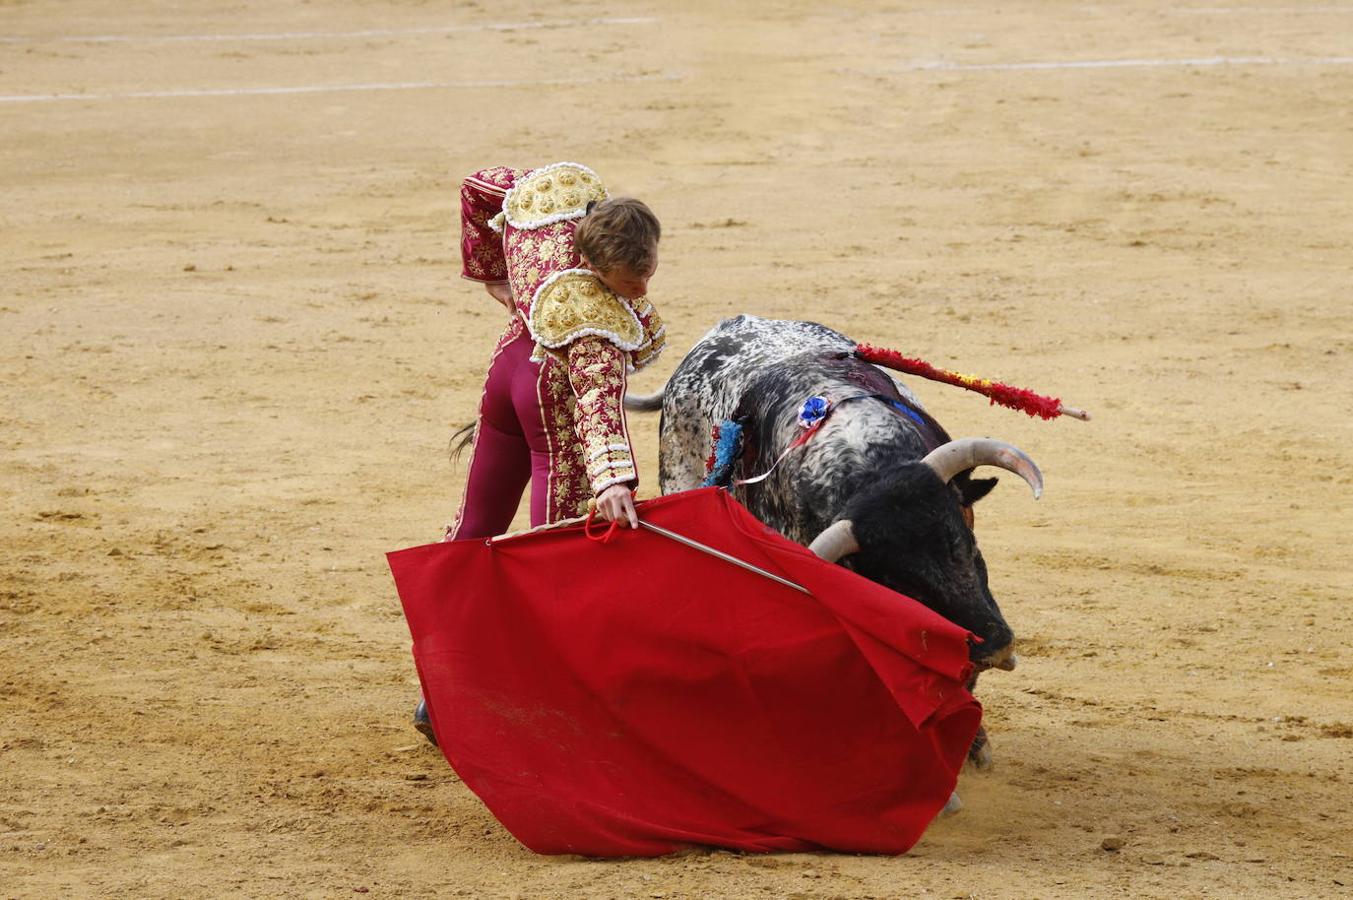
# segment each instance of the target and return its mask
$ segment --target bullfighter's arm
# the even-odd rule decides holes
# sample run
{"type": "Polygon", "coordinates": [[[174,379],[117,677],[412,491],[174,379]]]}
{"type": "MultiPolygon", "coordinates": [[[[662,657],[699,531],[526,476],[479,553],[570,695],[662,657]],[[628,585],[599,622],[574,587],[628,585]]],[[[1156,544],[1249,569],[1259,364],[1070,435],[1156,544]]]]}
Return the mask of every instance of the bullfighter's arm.
{"type": "Polygon", "coordinates": [[[461,214],[462,224],[461,251],[463,264],[462,278],[488,284],[501,284],[507,282],[507,271],[501,231],[489,223],[502,212],[504,197],[522,170],[499,166],[473,173],[463,181],[461,191],[461,214]]]}
{"type": "Polygon", "coordinates": [[[638,477],[623,408],[627,378],[628,354],[606,338],[589,336],[573,341],[566,350],[570,383],[577,400],[576,431],[582,447],[592,491],[598,495],[611,485],[627,484],[632,490],[637,487],[638,477]]]}

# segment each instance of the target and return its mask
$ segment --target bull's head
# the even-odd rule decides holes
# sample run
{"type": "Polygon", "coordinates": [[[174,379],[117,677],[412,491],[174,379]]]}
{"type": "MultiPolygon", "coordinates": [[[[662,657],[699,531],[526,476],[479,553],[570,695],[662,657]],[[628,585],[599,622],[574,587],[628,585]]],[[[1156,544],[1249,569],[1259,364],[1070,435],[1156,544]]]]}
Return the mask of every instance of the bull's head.
{"type": "Polygon", "coordinates": [[[904,464],[877,487],[860,492],[848,502],[843,517],[821,533],[809,548],[828,561],[846,560],[848,566],[863,576],[912,597],[983,640],[971,649],[973,660],[983,667],[1015,668],[1013,635],[990,591],[985,564],[964,511],[991,488],[991,482],[975,483],[963,474],[980,465],[995,465],[1020,475],[1031,487],[1036,498],[1042,494],[1042,476],[1033,460],[1011,444],[989,439],[968,438],[946,443],[920,461],[904,464]]]}

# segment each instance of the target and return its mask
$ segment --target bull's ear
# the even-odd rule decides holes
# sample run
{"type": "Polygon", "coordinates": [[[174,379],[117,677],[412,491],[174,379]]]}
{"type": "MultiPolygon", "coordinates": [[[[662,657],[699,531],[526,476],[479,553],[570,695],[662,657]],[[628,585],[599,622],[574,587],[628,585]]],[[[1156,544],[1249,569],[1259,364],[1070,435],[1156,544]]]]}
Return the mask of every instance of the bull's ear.
{"type": "Polygon", "coordinates": [[[969,478],[965,479],[956,479],[961,494],[963,506],[969,507],[986,496],[997,484],[998,478],[986,478],[980,479],[969,478]]]}

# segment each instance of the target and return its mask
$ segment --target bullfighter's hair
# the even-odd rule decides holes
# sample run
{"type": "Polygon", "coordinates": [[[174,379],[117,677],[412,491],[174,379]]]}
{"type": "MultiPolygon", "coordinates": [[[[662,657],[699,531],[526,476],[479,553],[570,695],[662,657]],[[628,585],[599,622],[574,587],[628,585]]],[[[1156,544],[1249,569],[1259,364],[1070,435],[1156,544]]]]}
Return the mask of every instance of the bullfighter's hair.
{"type": "Polygon", "coordinates": [[[651,273],[657,258],[657,247],[661,234],[660,223],[649,207],[641,201],[633,198],[618,197],[596,203],[580,222],[575,233],[575,246],[580,255],[584,257],[601,273],[608,274],[623,266],[636,275],[644,276],[651,273]]]}

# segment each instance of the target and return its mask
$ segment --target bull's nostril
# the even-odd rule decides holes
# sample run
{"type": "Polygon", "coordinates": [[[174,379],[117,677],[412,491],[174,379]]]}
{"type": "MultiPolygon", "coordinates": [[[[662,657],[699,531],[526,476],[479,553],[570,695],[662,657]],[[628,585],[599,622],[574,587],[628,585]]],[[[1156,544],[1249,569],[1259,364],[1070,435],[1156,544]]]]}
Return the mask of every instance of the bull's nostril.
{"type": "Polygon", "coordinates": [[[1000,669],[1006,671],[1014,671],[1018,658],[1014,650],[1013,643],[1008,643],[1001,649],[982,660],[988,667],[1000,669]]]}

